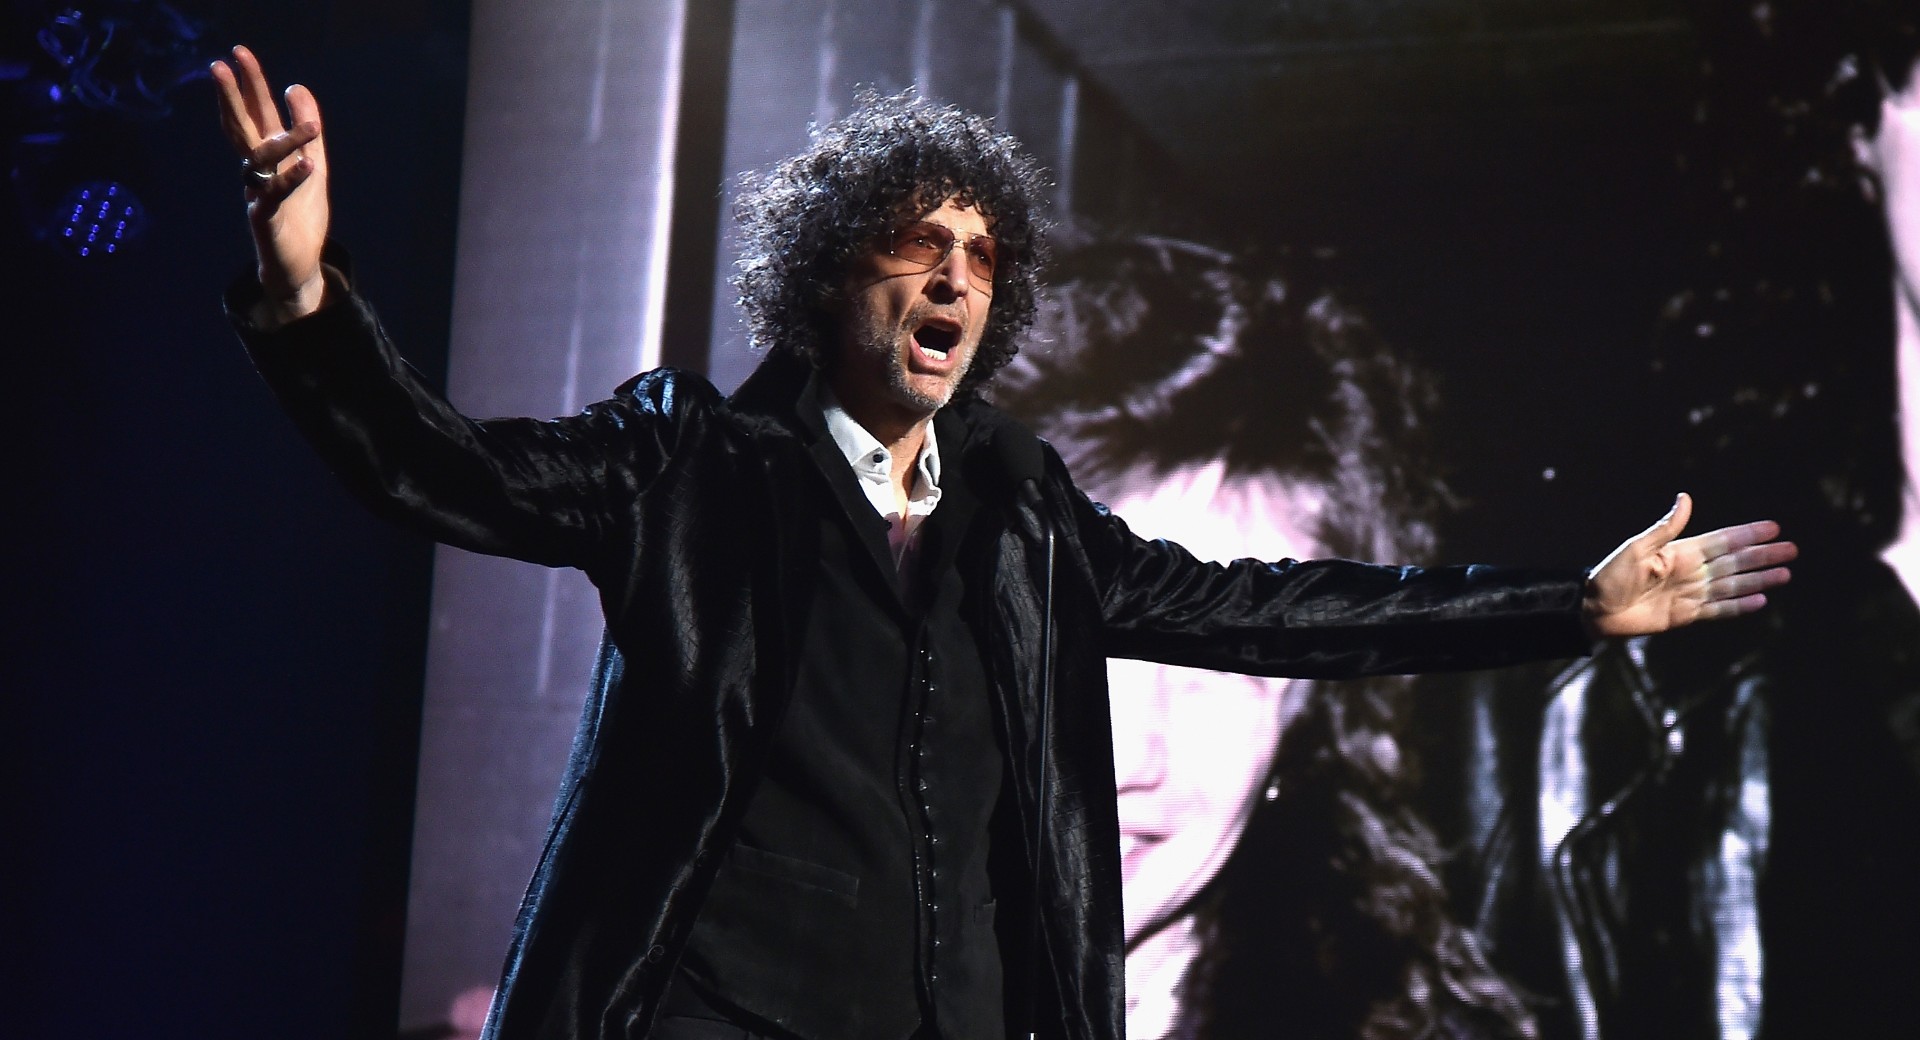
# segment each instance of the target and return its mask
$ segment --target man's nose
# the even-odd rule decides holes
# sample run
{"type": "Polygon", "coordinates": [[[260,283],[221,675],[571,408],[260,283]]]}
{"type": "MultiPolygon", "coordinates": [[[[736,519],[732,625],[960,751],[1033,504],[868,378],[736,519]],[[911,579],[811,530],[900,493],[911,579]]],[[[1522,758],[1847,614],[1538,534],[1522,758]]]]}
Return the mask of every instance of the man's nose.
{"type": "Polygon", "coordinates": [[[935,270],[935,276],[929,289],[944,287],[955,298],[963,298],[976,289],[968,264],[965,245],[956,242],[935,270]]]}

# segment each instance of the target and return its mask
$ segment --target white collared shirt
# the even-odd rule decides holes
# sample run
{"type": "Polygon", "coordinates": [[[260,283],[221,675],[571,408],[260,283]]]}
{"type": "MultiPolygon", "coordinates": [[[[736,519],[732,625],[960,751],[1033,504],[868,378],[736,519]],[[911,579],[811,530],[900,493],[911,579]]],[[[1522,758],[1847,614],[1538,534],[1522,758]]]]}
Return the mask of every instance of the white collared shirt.
{"type": "Polygon", "coordinates": [[[941,498],[940,480],[941,462],[933,423],[929,423],[916,461],[904,519],[899,513],[891,482],[891,457],[885,446],[847,413],[824,383],[816,383],[818,400],[828,432],[850,465],[868,501],[889,525],[888,541],[896,568],[902,568],[922,521],[933,512],[941,498]]]}

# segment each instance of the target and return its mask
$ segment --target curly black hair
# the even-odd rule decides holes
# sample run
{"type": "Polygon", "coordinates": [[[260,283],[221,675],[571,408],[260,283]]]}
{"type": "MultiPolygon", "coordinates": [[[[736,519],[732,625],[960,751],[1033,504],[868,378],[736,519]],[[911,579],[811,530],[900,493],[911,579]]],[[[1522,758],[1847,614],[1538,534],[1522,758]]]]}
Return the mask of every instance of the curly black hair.
{"type": "Polygon", "coordinates": [[[734,282],[753,344],[770,351],[795,353],[823,369],[831,364],[832,324],[828,306],[840,289],[852,260],[891,227],[933,211],[949,198],[978,209],[999,246],[1001,258],[983,337],[961,391],[974,392],[1017,354],[1020,339],[1035,319],[1040,271],[1046,262],[1045,176],[1012,136],[996,132],[988,120],[907,92],[887,96],[863,95],[855,112],[812,131],[810,147],[761,175],[748,175],[735,208],[742,246],[734,282]]]}

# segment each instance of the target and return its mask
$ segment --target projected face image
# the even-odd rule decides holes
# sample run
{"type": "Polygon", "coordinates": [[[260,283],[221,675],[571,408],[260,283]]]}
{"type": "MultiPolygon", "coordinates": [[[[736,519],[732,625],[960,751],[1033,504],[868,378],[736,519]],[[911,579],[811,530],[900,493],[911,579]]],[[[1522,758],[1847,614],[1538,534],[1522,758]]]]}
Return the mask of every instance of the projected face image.
{"type": "Polygon", "coordinates": [[[1909,70],[1906,88],[1889,94],[1882,101],[1877,135],[1866,145],[1868,166],[1878,175],[1885,219],[1894,254],[1897,286],[1897,367],[1899,383],[1897,403],[1902,440],[1901,450],[1906,476],[1902,534],[1884,556],[1915,597],[1920,599],[1920,61],[1909,70]]]}
{"type": "MultiPolygon", "coordinates": [[[[1176,918],[1225,863],[1266,789],[1279,735],[1300,704],[1306,687],[1299,682],[1116,659],[1108,662],[1123,870],[1126,937],[1130,945],[1176,918]]],[[[1228,477],[1218,462],[1176,471],[1152,483],[1133,482],[1107,499],[1109,506],[1142,536],[1171,538],[1203,558],[1223,561],[1249,556],[1267,560],[1320,556],[1319,547],[1303,532],[1311,527],[1318,499],[1312,492],[1265,477],[1228,477]]]]}

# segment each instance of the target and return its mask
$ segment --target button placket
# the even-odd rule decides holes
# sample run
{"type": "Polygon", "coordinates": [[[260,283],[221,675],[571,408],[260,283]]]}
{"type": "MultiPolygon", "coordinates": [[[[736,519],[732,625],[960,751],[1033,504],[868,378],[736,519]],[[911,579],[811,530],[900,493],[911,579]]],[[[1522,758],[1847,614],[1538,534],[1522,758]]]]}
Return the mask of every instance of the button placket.
{"type": "Polygon", "coordinates": [[[933,676],[934,656],[930,648],[922,645],[917,654],[919,664],[917,680],[915,715],[916,730],[911,760],[923,828],[926,854],[923,861],[928,895],[928,983],[938,985],[940,960],[945,951],[944,934],[946,929],[942,914],[943,886],[948,878],[934,852],[939,846],[937,813],[929,793],[932,787],[929,772],[933,756],[926,732],[931,699],[939,687],[933,676]]]}

